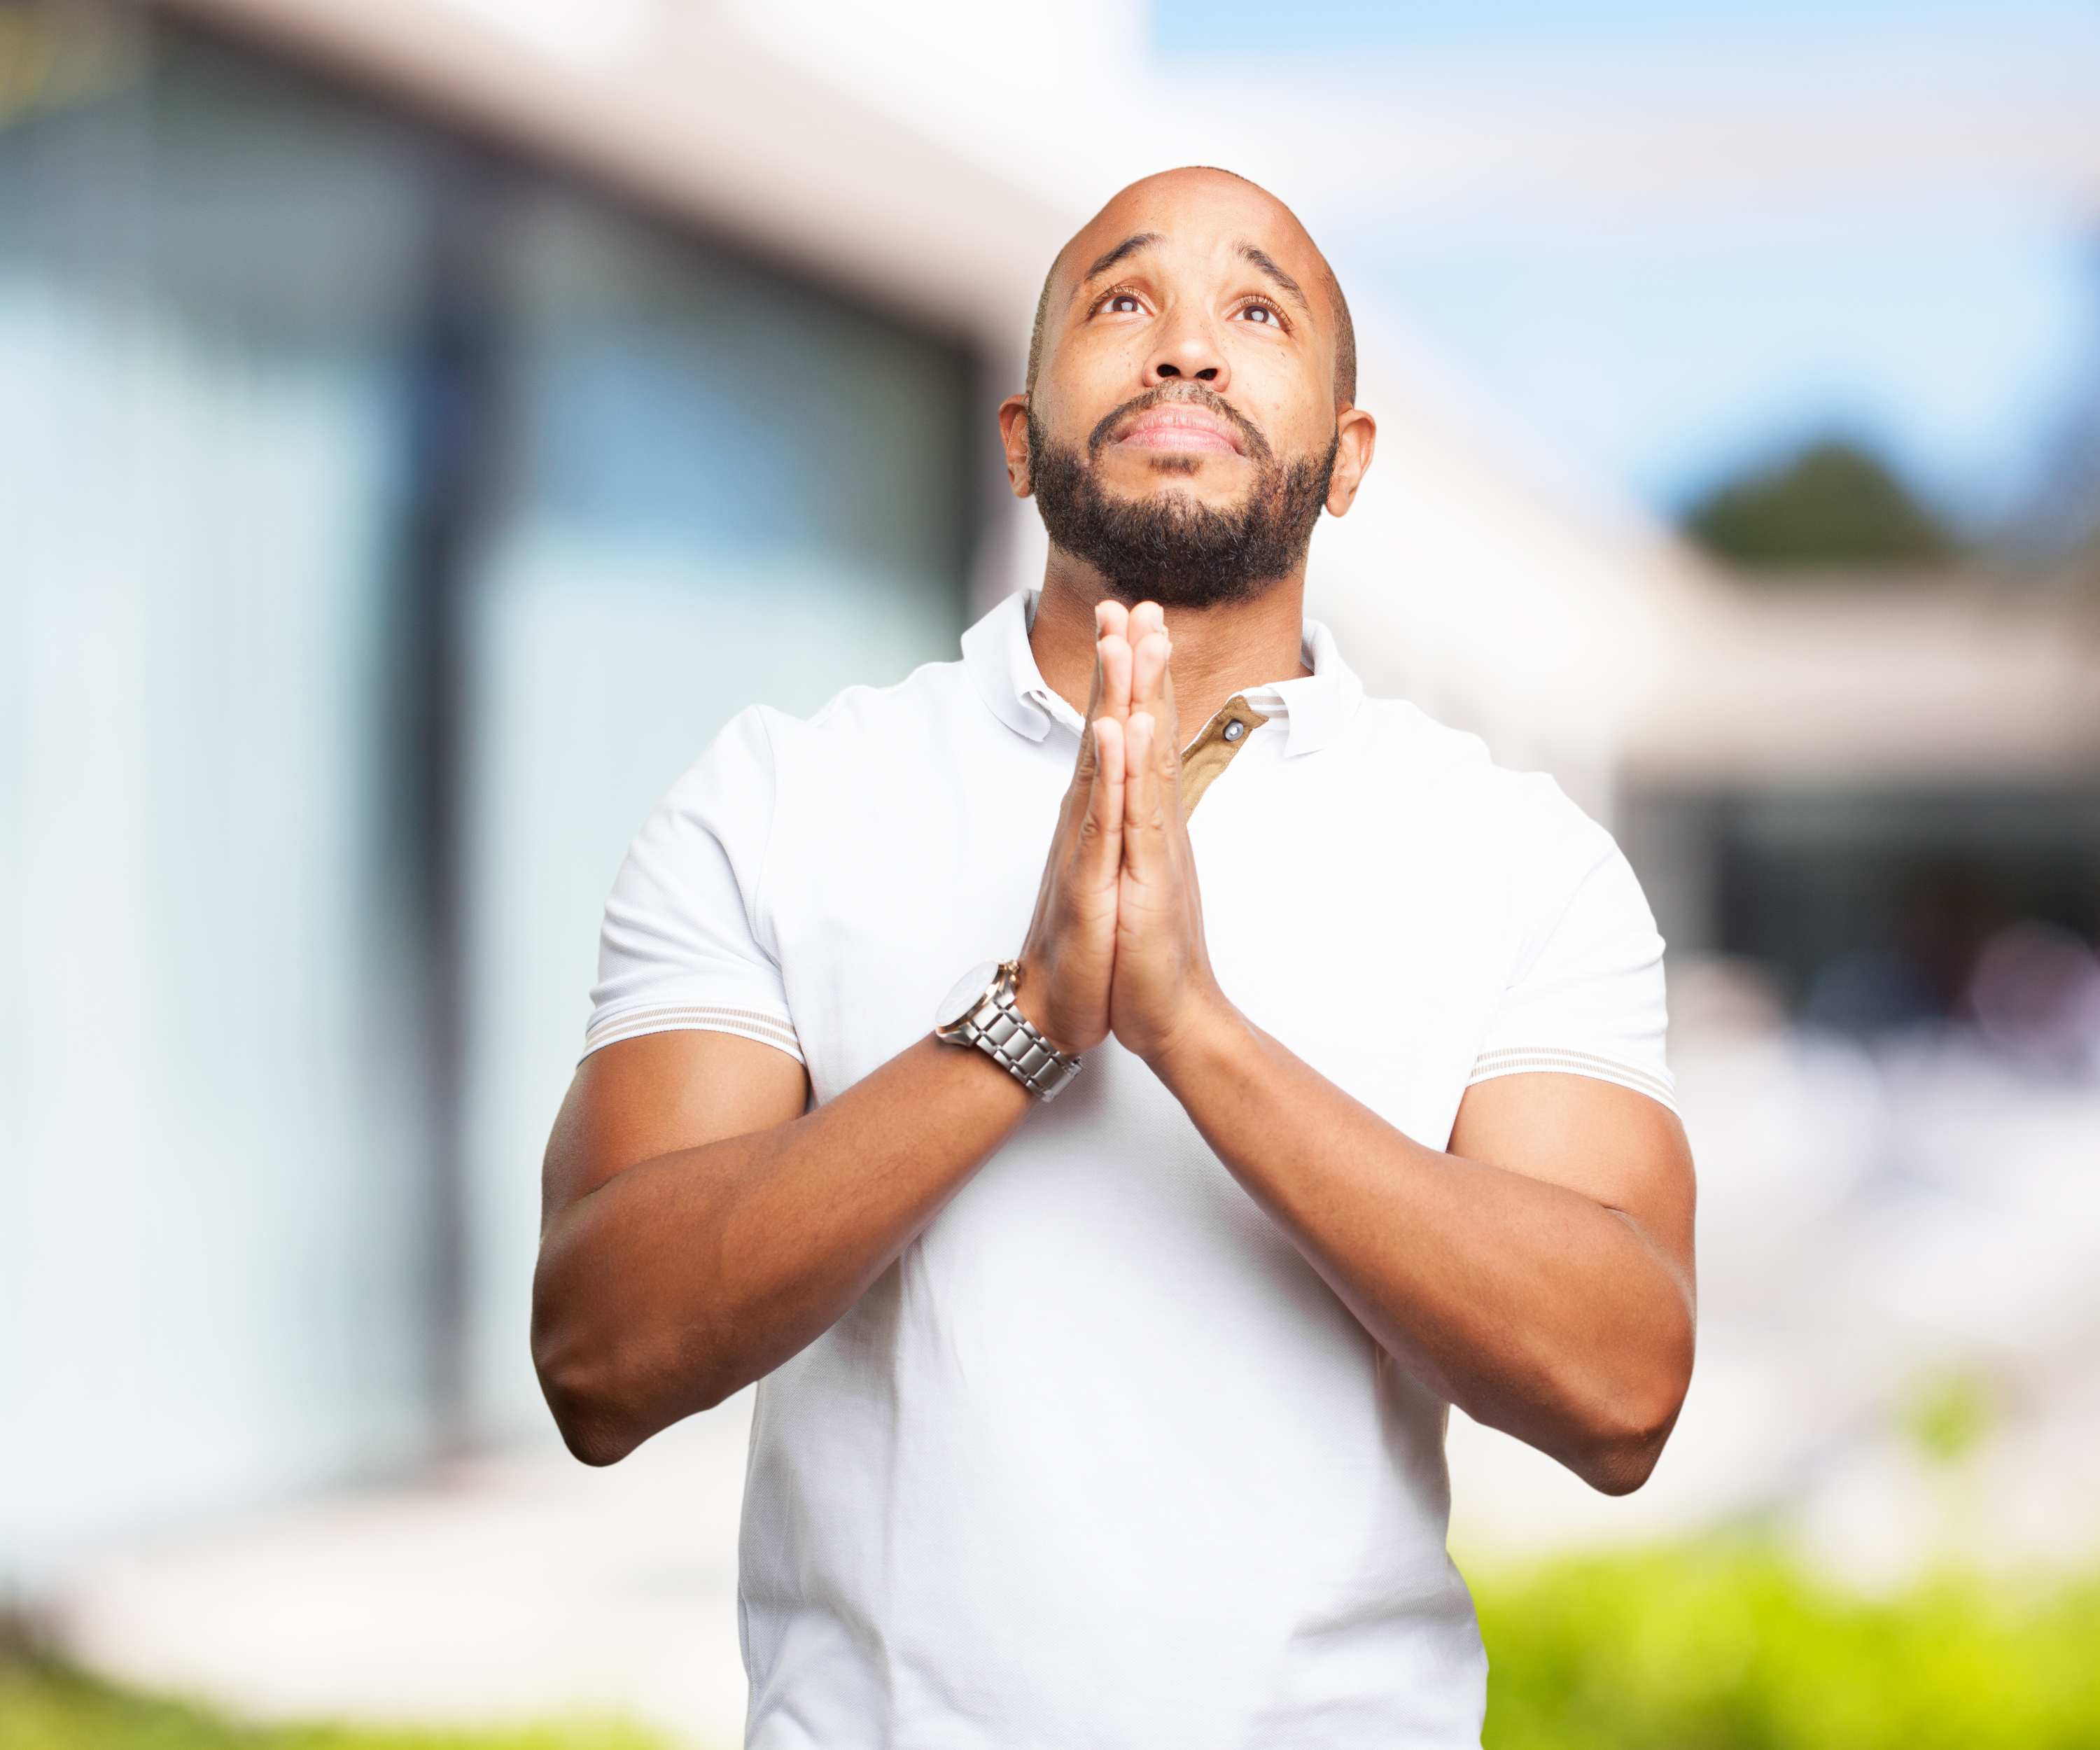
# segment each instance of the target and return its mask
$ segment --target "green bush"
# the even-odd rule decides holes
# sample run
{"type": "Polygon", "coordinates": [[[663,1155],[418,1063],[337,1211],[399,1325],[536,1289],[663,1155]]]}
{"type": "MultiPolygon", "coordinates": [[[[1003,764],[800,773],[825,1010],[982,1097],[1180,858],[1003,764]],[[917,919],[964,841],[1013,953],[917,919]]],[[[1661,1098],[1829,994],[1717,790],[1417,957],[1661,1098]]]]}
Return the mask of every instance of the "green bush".
{"type": "Polygon", "coordinates": [[[1868,1600],[1817,1581],[1769,1544],[1718,1540],[1635,1553],[1562,1559],[1524,1574],[1493,1575],[1474,1586],[1491,1664],[1485,1750],[2094,1750],[2100,1746],[2100,1581],[2023,1589],[1969,1576],[1942,1575],[1892,1600],[1868,1600]]]}
{"type": "Polygon", "coordinates": [[[46,1660],[7,1658],[0,1653],[0,1750],[664,1750],[661,1740],[634,1727],[606,1722],[553,1723],[507,1731],[355,1728],[339,1726],[256,1726],[238,1724],[196,1707],[134,1695],[46,1660]]]}
{"type": "MultiPolygon", "coordinates": [[[[1473,1585],[1491,1662],[1485,1750],[2100,1750],[2100,1580],[2024,1590],[1967,1576],[1944,1574],[1893,1600],[1868,1600],[1817,1581],[1771,1544],[1715,1539],[1634,1553],[1565,1558],[1523,1572],[1489,1571],[1473,1585]]],[[[134,1695],[47,1661],[0,1662],[0,1745],[6,1750],[663,1750],[660,1740],[629,1726],[586,1722],[487,1731],[245,1726],[190,1706],[134,1695]]]]}

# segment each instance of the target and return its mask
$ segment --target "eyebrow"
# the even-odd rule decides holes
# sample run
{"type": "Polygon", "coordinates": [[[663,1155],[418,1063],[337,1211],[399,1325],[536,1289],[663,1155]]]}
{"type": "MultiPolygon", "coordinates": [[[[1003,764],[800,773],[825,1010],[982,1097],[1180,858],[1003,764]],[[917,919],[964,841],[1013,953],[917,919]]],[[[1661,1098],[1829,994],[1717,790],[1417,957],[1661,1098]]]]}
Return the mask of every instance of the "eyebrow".
{"type": "MultiPolygon", "coordinates": [[[[1312,310],[1299,282],[1259,245],[1244,241],[1238,246],[1241,257],[1268,276],[1299,308],[1310,315],[1312,310]]],[[[1131,256],[1162,242],[1161,234],[1147,231],[1128,236],[1096,260],[1074,289],[1083,287],[1131,256]]]]}
{"type": "Polygon", "coordinates": [[[1105,253],[1093,263],[1080,282],[1083,285],[1101,276],[1112,267],[1132,255],[1158,244],[1162,240],[1159,233],[1147,231],[1131,236],[1105,253]]]}
{"type": "Polygon", "coordinates": [[[1299,283],[1259,246],[1251,243],[1242,243],[1239,248],[1242,258],[1266,274],[1309,316],[1312,309],[1299,283]]]}

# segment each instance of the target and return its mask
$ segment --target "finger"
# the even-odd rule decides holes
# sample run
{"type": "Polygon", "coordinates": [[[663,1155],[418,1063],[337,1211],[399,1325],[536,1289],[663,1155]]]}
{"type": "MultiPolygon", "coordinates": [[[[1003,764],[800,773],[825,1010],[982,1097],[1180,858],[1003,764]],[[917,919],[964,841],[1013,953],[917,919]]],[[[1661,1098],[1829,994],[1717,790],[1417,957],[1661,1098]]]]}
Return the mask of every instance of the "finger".
{"type": "Polygon", "coordinates": [[[1134,642],[1131,687],[1131,709],[1148,711],[1158,719],[1164,702],[1163,680],[1171,655],[1171,645],[1164,632],[1153,631],[1134,642]]]}
{"type": "Polygon", "coordinates": [[[1149,633],[1165,631],[1163,609],[1157,602],[1145,602],[1137,605],[1129,614],[1129,625],[1127,635],[1133,646],[1149,633]]]}
{"type": "MultiPolygon", "coordinates": [[[[1123,639],[1131,618],[1119,601],[1097,601],[1094,605],[1094,680],[1086,696],[1086,717],[1091,724],[1102,707],[1102,699],[1111,694],[1111,677],[1101,672],[1102,644],[1110,639],[1123,639]]],[[[1131,711],[1127,700],[1113,697],[1113,709],[1118,716],[1127,716],[1131,711]]]]}
{"type": "Polygon", "coordinates": [[[1121,865],[1127,804],[1125,774],[1128,759],[1125,726],[1119,719],[1104,716],[1092,722],[1083,739],[1093,747],[1095,775],[1088,800],[1087,813],[1075,853],[1075,872],[1083,884],[1102,886],[1114,884],[1121,865]]]}
{"type": "Polygon", "coordinates": [[[1154,723],[1154,763],[1158,766],[1162,783],[1170,797],[1178,796],[1179,750],[1177,721],[1173,700],[1171,675],[1171,643],[1163,633],[1153,633],[1141,640],[1133,654],[1132,712],[1145,712],[1154,723]]]}
{"type": "Polygon", "coordinates": [[[1160,879],[1166,870],[1160,778],[1156,749],[1156,723],[1150,712],[1133,712],[1124,730],[1124,822],[1122,857],[1123,864],[1140,881],[1160,879]]]}
{"type": "Polygon", "coordinates": [[[1097,654],[1103,659],[1105,704],[1119,719],[1127,718],[1131,704],[1125,653],[1131,645],[1129,610],[1120,602],[1110,599],[1096,603],[1097,654]]]}
{"type": "MultiPolygon", "coordinates": [[[[1098,750],[1095,738],[1083,730],[1079,738],[1079,749],[1072,783],[1068,789],[1066,813],[1069,817],[1071,798],[1085,796],[1098,769],[1098,750]]],[[[1097,663],[1096,692],[1099,692],[1099,670],[1097,663]]]]}
{"type": "Polygon", "coordinates": [[[1158,688],[1156,702],[1150,707],[1159,729],[1162,754],[1178,776],[1180,752],[1182,745],[1171,664],[1172,648],[1170,634],[1158,688]]]}
{"type": "Polygon", "coordinates": [[[1101,677],[1100,695],[1094,704],[1095,716],[1111,716],[1119,721],[1127,719],[1132,708],[1133,654],[1131,645],[1119,632],[1104,635],[1096,643],[1096,661],[1101,677]]]}

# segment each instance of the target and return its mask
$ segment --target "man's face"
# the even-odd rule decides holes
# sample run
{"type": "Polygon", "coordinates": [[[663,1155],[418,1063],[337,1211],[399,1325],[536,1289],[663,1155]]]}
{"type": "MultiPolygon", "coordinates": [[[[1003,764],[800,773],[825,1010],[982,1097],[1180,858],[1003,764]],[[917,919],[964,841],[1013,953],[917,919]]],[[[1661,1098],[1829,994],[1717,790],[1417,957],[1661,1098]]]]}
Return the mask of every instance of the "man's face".
{"type": "Polygon", "coordinates": [[[1116,595],[1191,606],[1246,597],[1298,566],[1321,505],[1339,495],[1344,509],[1361,469],[1352,443],[1347,482],[1333,478],[1339,436],[1335,390],[1335,320],[1325,293],[1325,263],[1290,213],[1257,188],[1214,172],[1183,171],[1150,179],[1124,192],[1067,247],[1052,286],[1035,392],[1008,423],[1009,462],[1023,465],[1054,543],[1099,568],[1116,595]]]}

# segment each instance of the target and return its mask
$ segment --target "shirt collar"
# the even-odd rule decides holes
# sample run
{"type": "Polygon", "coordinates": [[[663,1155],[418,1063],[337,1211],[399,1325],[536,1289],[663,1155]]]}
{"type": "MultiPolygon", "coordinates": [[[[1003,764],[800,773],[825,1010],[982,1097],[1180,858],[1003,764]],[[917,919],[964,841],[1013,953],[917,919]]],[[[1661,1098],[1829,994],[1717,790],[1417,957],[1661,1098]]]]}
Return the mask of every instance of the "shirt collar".
{"type": "Polygon", "coordinates": [[[1054,721],[1078,734],[1084,725],[1078,712],[1047,686],[1035,661],[1028,636],[1036,592],[1023,590],[1011,594],[962,635],[961,647],[964,670],[988,708],[1006,725],[1033,741],[1043,741],[1054,721]]]}
{"type": "Polygon", "coordinates": [[[1318,752],[1334,743],[1352,717],[1363,697],[1363,685],[1343,660],[1333,636],[1321,622],[1304,620],[1300,659],[1312,674],[1246,690],[1243,696],[1251,708],[1273,719],[1280,715],[1287,718],[1286,757],[1318,752]]]}
{"type": "MultiPolygon", "coordinates": [[[[1007,597],[964,634],[961,643],[964,668],[987,707],[1003,724],[1034,741],[1043,741],[1054,724],[1077,735],[1084,726],[1079,713],[1043,681],[1027,637],[1038,592],[1024,590],[1007,597]]],[[[1312,674],[1249,690],[1243,694],[1251,707],[1267,716],[1288,719],[1285,752],[1287,758],[1318,751],[1332,743],[1352,717],[1363,696],[1362,684],[1341,659],[1335,640],[1324,624],[1308,619],[1303,628],[1302,660],[1312,674]]]]}

